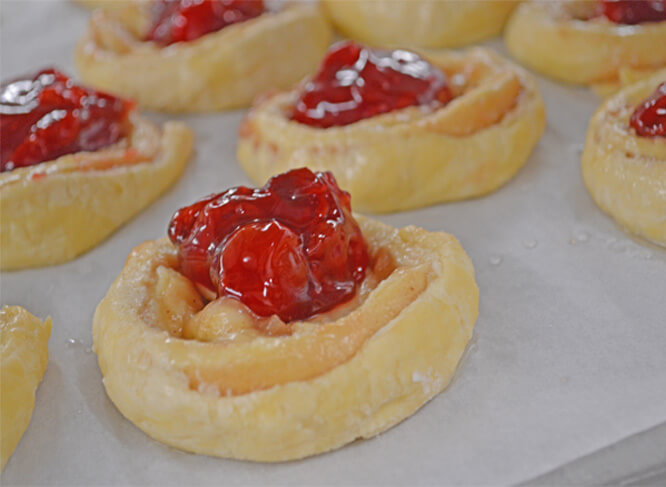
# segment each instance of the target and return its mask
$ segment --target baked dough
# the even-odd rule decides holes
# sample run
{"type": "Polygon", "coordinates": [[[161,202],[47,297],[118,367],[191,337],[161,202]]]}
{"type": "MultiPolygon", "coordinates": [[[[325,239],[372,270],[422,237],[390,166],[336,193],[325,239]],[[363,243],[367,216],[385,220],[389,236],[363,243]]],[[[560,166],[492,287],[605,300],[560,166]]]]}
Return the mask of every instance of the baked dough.
{"type": "Polygon", "coordinates": [[[545,125],[544,105],[533,78],[523,70],[486,49],[475,48],[462,52],[430,52],[422,55],[446,73],[456,96],[447,106],[427,113],[419,107],[411,107],[387,113],[344,126],[321,129],[290,121],[289,114],[299,95],[299,88],[263,99],[249,112],[241,127],[237,158],[253,181],[261,185],[271,176],[304,165],[314,170],[328,170],[333,172],[341,188],[351,193],[355,207],[360,211],[387,212],[410,209],[436,203],[484,195],[503,185],[522,167],[543,132],[545,125]]]}
{"type": "Polygon", "coordinates": [[[244,107],[249,105],[257,94],[273,88],[285,88],[292,85],[313,70],[330,42],[331,30],[319,9],[314,5],[298,4],[239,23],[231,25],[195,40],[161,47],[152,42],[141,41],[141,32],[147,28],[146,10],[147,4],[139,2],[128,9],[99,10],[93,13],[88,30],[77,46],[75,57],[77,66],[83,80],[92,86],[135,99],[142,107],[171,112],[204,112],[244,107]]]}
{"type": "Polygon", "coordinates": [[[656,90],[659,84],[666,81],[666,68],[652,77],[624,89],[604,102],[591,119],[582,158],[582,168],[585,184],[598,206],[631,232],[658,244],[666,246],[666,139],[662,137],[640,137],[630,128],[629,120],[636,107],[656,90]]]}
{"type": "Polygon", "coordinates": [[[128,4],[141,2],[142,1],[150,1],[148,0],[71,0],[75,3],[87,8],[94,9],[100,8],[107,9],[118,9],[125,8],[128,4]]]}
{"type": "Polygon", "coordinates": [[[659,70],[652,68],[634,68],[627,66],[619,68],[617,79],[600,83],[596,83],[591,86],[595,93],[604,98],[608,97],[625,87],[629,86],[641,80],[646,79],[654,75],[659,70]]]}
{"type": "Polygon", "coordinates": [[[601,84],[600,90],[606,93],[613,90],[613,85],[619,84],[622,70],[628,68],[641,71],[658,69],[666,65],[666,22],[652,22],[635,25],[623,25],[614,23],[604,17],[599,17],[588,20],[597,2],[555,0],[546,2],[540,1],[525,2],[518,7],[508,23],[505,33],[505,43],[510,53],[522,63],[541,73],[565,82],[596,85],[601,84]]]}
{"type": "Polygon", "coordinates": [[[29,424],[35,401],[35,392],[44,375],[48,360],[48,341],[52,326],[50,318],[44,321],[40,320],[19,306],[4,306],[0,311],[0,427],[1,434],[0,451],[1,470],[3,469],[29,424]]]}
{"type": "Polygon", "coordinates": [[[478,310],[478,293],[472,264],[455,237],[442,233],[432,233],[413,227],[397,230],[377,222],[357,217],[374,261],[372,271],[382,279],[358,304],[342,313],[334,310],[304,322],[295,322],[292,335],[283,336],[260,333],[237,300],[222,297],[203,307],[203,299],[191,282],[177,271],[177,252],[166,238],[141,245],[131,253],[122,272],[96,310],[93,326],[94,344],[107,393],[124,416],[149,435],[165,444],[196,453],[269,462],[295,459],[337,448],[355,439],[372,437],[408,417],[448,385],[472,333],[478,310]]]}
{"type": "Polygon", "coordinates": [[[517,0],[500,0],[480,1],[476,0],[454,1],[430,0],[375,0],[369,1],[347,0],[322,0],[325,11],[335,26],[346,36],[372,45],[391,47],[458,47],[474,43],[500,34],[509,15],[517,3],[517,0]]]}
{"type": "Polygon", "coordinates": [[[180,175],[192,151],[193,135],[183,123],[168,121],[161,130],[136,114],[131,114],[132,129],[129,136],[113,146],[94,152],[79,152],[35,165],[0,173],[0,206],[3,210],[0,225],[0,269],[8,270],[57,264],[70,260],[98,244],[120,226],[163,193],[180,175]]]}

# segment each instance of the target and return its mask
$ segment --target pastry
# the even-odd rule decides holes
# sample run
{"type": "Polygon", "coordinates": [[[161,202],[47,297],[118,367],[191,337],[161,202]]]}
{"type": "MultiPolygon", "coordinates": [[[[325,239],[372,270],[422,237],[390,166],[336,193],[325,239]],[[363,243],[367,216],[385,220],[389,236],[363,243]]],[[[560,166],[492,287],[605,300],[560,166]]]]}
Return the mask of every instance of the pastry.
{"type": "Polygon", "coordinates": [[[44,375],[48,361],[48,341],[51,330],[51,320],[42,321],[19,306],[4,306],[0,311],[0,428],[1,432],[0,453],[1,469],[3,469],[29,424],[35,401],[35,392],[44,375]]]}
{"type": "Polygon", "coordinates": [[[313,79],[289,91],[267,96],[256,103],[241,126],[237,155],[242,166],[254,182],[263,183],[271,175],[308,164],[314,169],[332,171],[343,188],[352,194],[356,206],[360,211],[386,212],[410,209],[435,203],[479,196],[493,191],[509,180],[525,162],[543,132],[545,124],[544,105],[533,78],[524,71],[485,49],[476,48],[462,52],[433,52],[424,57],[405,50],[387,51],[367,48],[352,42],[345,42],[332,47],[313,79]]]}
{"type": "Polygon", "coordinates": [[[652,77],[625,88],[604,102],[591,120],[582,157],[582,167],[585,184],[598,206],[631,232],[660,245],[666,246],[666,68],[652,77]]]}
{"type": "Polygon", "coordinates": [[[325,11],[332,22],[344,35],[353,39],[376,46],[399,47],[458,47],[474,43],[500,34],[509,15],[517,3],[515,0],[475,0],[457,1],[425,0],[377,0],[369,1],[347,0],[322,0],[325,11]]]}
{"type": "Polygon", "coordinates": [[[355,439],[372,437],[406,418],[448,385],[472,333],[478,310],[478,294],[472,263],[454,237],[409,226],[400,230],[351,214],[349,194],[339,189],[331,173],[314,173],[304,168],[277,176],[260,189],[234,188],[178,210],[169,225],[169,237],[145,243],[135,249],[94,315],[93,337],[106,391],[121,413],[150,436],[168,445],[201,454],[269,462],[295,459],[337,448],[355,439]]]}
{"type": "Polygon", "coordinates": [[[267,11],[262,0],[207,0],[192,3],[186,0],[171,2],[156,0],[152,2],[135,2],[126,8],[104,9],[94,12],[88,30],[77,46],[76,63],[83,79],[93,86],[135,98],[142,107],[171,112],[206,112],[247,106],[257,94],[272,88],[286,88],[313,70],[329,43],[331,36],[330,28],[316,5],[299,3],[274,11],[267,11]]]}
{"type": "Polygon", "coordinates": [[[612,80],[593,84],[591,87],[595,93],[604,98],[608,97],[623,88],[633,84],[641,80],[646,79],[654,75],[659,70],[652,68],[635,68],[628,66],[619,67],[617,78],[612,80]]]}
{"type": "Polygon", "coordinates": [[[621,85],[623,78],[634,78],[642,72],[653,72],[666,65],[666,0],[640,1],[621,0],[575,1],[556,0],[547,2],[533,1],[521,4],[510,19],[505,32],[505,41],[509,52],[522,63],[548,76],[567,82],[594,85],[604,94],[611,92],[621,85]]]}
{"type": "Polygon", "coordinates": [[[102,8],[111,10],[124,8],[128,5],[134,3],[138,3],[145,0],[72,0],[76,3],[84,7],[92,9],[102,8]]]}
{"type": "Polygon", "coordinates": [[[178,178],[191,152],[193,135],[182,123],[167,122],[161,130],[140,116],[132,102],[76,85],[65,75],[52,68],[2,85],[0,109],[0,206],[3,210],[0,225],[0,266],[3,270],[50,265],[67,261],[96,245],[160,195],[178,178]]]}

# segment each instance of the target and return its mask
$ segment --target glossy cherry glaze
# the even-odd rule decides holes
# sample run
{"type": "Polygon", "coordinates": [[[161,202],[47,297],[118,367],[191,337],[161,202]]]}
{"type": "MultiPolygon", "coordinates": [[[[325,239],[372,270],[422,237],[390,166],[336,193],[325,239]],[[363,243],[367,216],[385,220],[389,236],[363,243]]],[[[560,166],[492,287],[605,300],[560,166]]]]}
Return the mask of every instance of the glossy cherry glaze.
{"type": "Polygon", "coordinates": [[[666,21],[666,0],[601,0],[601,11],[603,15],[611,21],[619,24],[632,25],[649,22],[655,22],[666,21]]]}
{"type": "Polygon", "coordinates": [[[654,93],[637,107],[630,119],[630,125],[636,131],[637,135],[647,137],[666,137],[666,82],[660,85],[654,93]]]}
{"type": "Polygon", "coordinates": [[[240,186],[209,197],[175,212],[167,233],[178,250],[181,272],[193,281],[217,292],[218,296],[229,296],[240,300],[256,314],[263,317],[277,315],[286,322],[301,320],[331,309],[353,297],[360,282],[364,279],[369,259],[367,248],[359,227],[352,215],[349,194],[339,189],[333,175],[328,172],[313,172],[304,167],[273,177],[263,188],[253,189],[240,186]]]}
{"type": "Polygon", "coordinates": [[[65,75],[54,69],[46,69],[33,76],[3,84],[0,90],[0,171],[6,171],[21,167],[30,166],[68,154],[83,151],[94,151],[115,143],[126,135],[130,127],[129,114],[135,104],[106,94],[76,85],[65,75]]]}
{"type": "Polygon", "coordinates": [[[416,54],[405,50],[386,51],[371,49],[352,42],[343,42],[331,48],[313,79],[306,84],[294,108],[291,119],[304,124],[320,128],[346,125],[374,116],[410,106],[420,105],[441,106],[453,99],[444,73],[416,54]]]}
{"type": "Polygon", "coordinates": [[[159,0],[154,4],[153,23],[145,39],[165,46],[178,42],[185,42],[197,39],[209,33],[218,31],[229,25],[251,19],[264,13],[265,9],[263,0],[159,0]]]}

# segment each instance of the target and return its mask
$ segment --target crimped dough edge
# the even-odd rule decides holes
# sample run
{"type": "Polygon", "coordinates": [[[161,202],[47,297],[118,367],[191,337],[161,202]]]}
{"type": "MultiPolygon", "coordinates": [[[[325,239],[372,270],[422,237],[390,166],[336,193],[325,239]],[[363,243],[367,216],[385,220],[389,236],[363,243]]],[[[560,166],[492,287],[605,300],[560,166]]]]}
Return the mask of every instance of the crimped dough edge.
{"type": "Polygon", "coordinates": [[[207,112],[247,107],[257,94],[273,88],[287,88],[313,70],[329,44],[333,32],[317,6],[296,4],[275,13],[270,13],[233,25],[190,42],[174,44],[163,48],[136,39],[107,11],[102,10],[94,12],[88,29],[76,47],[75,60],[82,79],[90,85],[136,99],[142,107],[169,112],[207,112]],[[100,39],[114,46],[108,49],[100,39]]]}
{"type": "Polygon", "coordinates": [[[571,18],[568,9],[576,8],[567,4],[583,3],[557,0],[552,2],[529,1],[520,5],[510,19],[505,30],[505,43],[510,53],[521,63],[541,73],[564,82],[583,84],[616,84],[623,69],[655,70],[666,65],[666,22],[645,23],[633,26],[619,25],[603,19],[588,21],[571,18]]]}
{"type": "Polygon", "coordinates": [[[426,48],[459,47],[474,43],[500,34],[509,15],[518,2],[512,0],[455,2],[420,0],[376,0],[370,1],[346,0],[323,0],[323,9],[336,28],[346,36],[373,45],[388,47],[419,47],[426,48]]]}
{"type": "Polygon", "coordinates": [[[94,342],[107,393],[123,415],[156,440],[186,451],[216,456],[268,462],[286,461],[325,452],[360,438],[370,438],[405,419],[447,386],[471,336],[478,311],[478,291],[471,262],[456,239],[444,233],[432,233],[413,227],[397,230],[374,221],[358,218],[370,245],[388,245],[392,249],[415,248],[432,264],[435,275],[424,291],[395,318],[369,339],[352,359],[313,379],[289,383],[236,396],[220,396],[204,389],[191,390],[182,371],[172,369],[165,346],[166,340],[181,340],[142,321],[132,287],[141,286],[142,277],[132,270],[132,257],[96,310],[93,326],[94,342]]]}
{"type": "Polygon", "coordinates": [[[167,122],[160,131],[153,124],[138,116],[133,116],[133,128],[126,148],[114,146],[94,152],[80,152],[25,168],[18,168],[0,175],[0,206],[3,210],[0,225],[0,269],[7,270],[53,265],[69,261],[100,243],[119,227],[152,202],[179,178],[192,151],[193,133],[181,122],[167,122]]]}
{"type": "Polygon", "coordinates": [[[622,90],[604,102],[591,119],[582,156],[582,172],[585,183],[596,204],[630,232],[666,247],[666,139],[659,137],[638,137],[629,126],[629,118],[638,104],[651,95],[659,84],[666,81],[666,68],[654,76],[622,90]]]}
{"type": "Polygon", "coordinates": [[[341,187],[351,193],[356,208],[360,211],[379,213],[407,210],[437,203],[481,196],[492,192],[510,180],[525,163],[545,128],[545,108],[534,79],[522,69],[484,48],[474,48],[461,52],[428,52],[423,55],[432,63],[445,69],[448,64],[463,63],[467,60],[491,71],[493,82],[515,76],[520,81],[520,90],[512,106],[496,122],[468,134],[452,135],[438,132],[439,117],[446,117],[449,110],[457,110],[469,104],[482,107],[485,99],[495,94],[495,85],[476,87],[434,112],[424,115],[417,107],[400,110],[367,119],[346,126],[320,129],[289,121],[283,111],[297,97],[297,89],[258,102],[248,114],[241,128],[237,156],[242,167],[255,183],[262,184],[272,175],[303,166],[318,170],[332,170],[341,187]]]}

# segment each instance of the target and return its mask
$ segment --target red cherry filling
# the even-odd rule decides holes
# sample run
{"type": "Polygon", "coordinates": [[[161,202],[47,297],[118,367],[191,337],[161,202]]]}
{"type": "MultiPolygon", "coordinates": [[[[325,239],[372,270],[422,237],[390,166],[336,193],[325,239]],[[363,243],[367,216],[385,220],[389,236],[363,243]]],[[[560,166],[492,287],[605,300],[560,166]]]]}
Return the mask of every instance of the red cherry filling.
{"type": "Polygon", "coordinates": [[[367,48],[352,42],[343,42],[331,48],[313,79],[306,84],[292,113],[291,119],[310,126],[322,128],[347,125],[366,118],[414,105],[442,105],[448,103],[452,98],[444,73],[416,54],[405,50],[385,51],[367,48]]]}
{"type": "Polygon", "coordinates": [[[601,0],[601,8],[603,15],[611,21],[620,24],[633,25],[646,22],[655,22],[666,21],[666,0],[601,0]]]}
{"type": "Polygon", "coordinates": [[[260,15],[265,11],[263,0],[160,0],[155,2],[153,22],[146,39],[165,46],[178,42],[183,42],[195,40],[209,33],[217,31],[229,25],[251,19],[260,15]]]}
{"type": "Polygon", "coordinates": [[[94,151],[112,144],[126,136],[130,126],[128,117],[135,104],[109,95],[76,85],[65,75],[54,69],[46,69],[33,76],[2,84],[0,91],[0,171],[8,171],[15,168],[33,165],[68,154],[83,151],[94,151]]]}
{"type": "Polygon", "coordinates": [[[241,186],[210,196],[176,212],[169,225],[168,235],[178,250],[181,270],[191,280],[210,289],[216,289],[219,296],[228,296],[238,299],[260,317],[277,315],[286,322],[304,319],[352,299],[360,282],[364,279],[369,260],[367,248],[359,227],[352,215],[349,194],[339,189],[333,175],[328,172],[313,172],[303,167],[274,177],[263,188],[253,189],[241,186]]]}
{"type": "Polygon", "coordinates": [[[639,136],[652,137],[657,136],[666,137],[666,82],[660,85],[654,93],[636,108],[630,119],[630,124],[639,136]]]}

